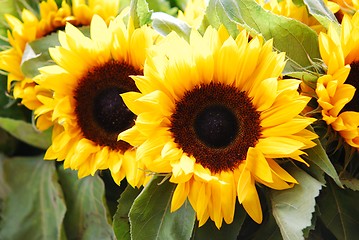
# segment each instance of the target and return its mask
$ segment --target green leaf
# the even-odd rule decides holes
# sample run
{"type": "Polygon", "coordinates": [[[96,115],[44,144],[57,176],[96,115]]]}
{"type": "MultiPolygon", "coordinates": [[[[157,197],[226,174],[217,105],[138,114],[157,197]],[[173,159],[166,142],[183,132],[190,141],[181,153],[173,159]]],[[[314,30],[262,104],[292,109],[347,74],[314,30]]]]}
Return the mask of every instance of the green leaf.
{"type": "Polygon", "coordinates": [[[335,24],[335,26],[339,29],[340,27],[338,22],[335,16],[328,8],[323,1],[324,0],[303,0],[308,9],[309,13],[315,17],[325,28],[328,28],[330,23],[335,24]]]}
{"type": "Polygon", "coordinates": [[[49,129],[43,132],[36,130],[32,124],[19,120],[17,120],[9,118],[4,118],[0,117],[0,127],[7,131],[10,134],[16,138],[30,145],[43,149],[47,149],[51,144],[51,129],[49,129]]]}
{"type": "Polygon", "coordinates": [[[308,238],[312,231],[313,232],[316,228],[318,216],[317,218],[319,209],[317,205],[315,207],[315,212],[314,210],[312,218],[311,223],[312,224],[304,229],[303,230],[303,234],[305,238],[305,239],[309,239],[308,238]]]}
{"type": "Polygon", "coordinates": [[[206,223],[202,226],[198,228],[197,226],[194,228],[193,233],[191,240],[214,239],[225,239],[227,240],[236,239],[245,220],[247,215],[246,212],[242,206],[237,203],[236,206],[234,218],[232,223],[230,224],[223,223],[221,228],[219,229],[215,226],[214,222],[210,219],[208,219],[206,223]]]}
{"type": "Polygon", "coordinates": [[[259,228],[259,229],[256,230],[254,236],[250,239],[253,240],[273,240],[282,239],[282,236],[274,218],[272,214],[273,213],[269,213],[267,219],[264,219],[259,228]]]}
{"type": "Polygon", "coordinates": [[[149,10],[149,7],[147,2],[145,1],[147,0],[138,0],[137,7],[137,12],[139,19],[140,26],[142,26],[151,22],[151,19],[152,11],[149,10]]]}
{"type": "Polygon", "coordinates": [[[28,43],[26,45],[23,56],[23,60],[24,60],[21,65],[21,70],[25,76],[29,78],[33,78],[39,74],[40,74],[39,70],[38,69],[44,66],[46,66],[54,64],[52,61],[50,56],[48,52],[41,53],[37,54],[31,47],[28,43]]]}
{"type": "Polygon", "coordinates": [[[90,239],[115,239],[114,233],[108,218],[107,213],[106,206],[104,202],[104,185],[102,180],[97,175],[93,176],[89,176],[82,179],[77,179],[77,172],[68,169],[64,170],[62,166],[58,170],[59,178],[64,194],[68,210],[66,213],[64,223],[66,234],[69,239],[81,239],[85,240],[90,239]]]}
{"type": "Polygon", "coordinates": [[[225,26],[229,34],[234,38],[238,35],[239,31],[237,27],[237,24],[230,20],[226,15],[226,13],[223,6],[222,6],[220,1],[216,1],[215,4],[215,8],[216,14],[219,20],[219,22],[225,26]]]}
{"type": "Polygon", "coordinates": [[[129,212],[132,205],[134,201],[141,191],[140,189],[131,187],[132,186],[128,185],[118,201],[118,207],[113,219],[113,226],[115,234],[117,238],[117,239],[126,240],[130,240],[131,238],[130,231],[129,212]]]}
{"type": "Polygon", "coordinates": [[[348,189],[341,189],[331,181],[328,181],[327,187],[323,189],[318,200],[318,204],[321,215],[319,216],[322,221],[327,228],[334,234],[337,239],[346,240],[356,239],[359,235],[359,210],[358,206],[359,192],[348,189]]]}
{"type": "Polygon", "coordinates": [[[180,209],[172,213],[170,211],[172,196],[176,186],[168,181],[161,183],[163,179],[162,177],[154,177],[145,187],[135,200],[130,210],[131,235],[133,240],[155,240],[153,239],[160,240],[161,239],[166,240],[189,239],[191,235],[195,220],[195,213],[188,201],[186,201],[180,209]]]}
{"type": "Polygon", "coordinates": [[[191,30],[191,29],[187,23],[170,15],[160,12],[156,12],[152,14],[152,27],[158,32],[162,35],[165,36],[171,32],[174,31],[180,36],[187,40],[188,42],[191,30]]]}
{"type": "MultiPolygon", "coordinates": [[[[0,225],[0,239],[60,239],[62,228],[62,224],[66,209],[61,190],[57,180],[57,176],[54,161],[44,161],[42,156],[28,158],[23,157],[0,159],[3,169],[4,178],[8,189],[4,202],[0,225]]],[[[1,190],[4,187],[0,186],[1,190]]]]}
{"type": "Polygon", "coordinates": [[[153,12],[149,10],[148,2],[147,4],[146,0],[132,0],[130,4],[130,15],[133,21],[135,29],[136,28],[138,28],[142,26],[151,22],[151,17],[152,13],[153,12]]]}
{"type": "Polygon", "coordinates": [[[265,10],[253,0],[219,0],[230,20],[234,21],[236,23],[244,26],[251,31],[254,31],[263,35],[266,40],[273,39],[274,47],[278,50],[286,53],[288,60],[285,71],[290,72],[298,71],[298,70],[302,71],[312,66],[313,59],[319,59],[320,57],[318,42],[318,37],[315,31],[299,21],[282,16],[277,15],[265,10]]]}
{"type": "Polygon", "coordinates": [[[288,239],[289,240],[304,239],[303,230],[304,229],[311,225],[312,214],[315,210],[315,206],[316,204],[315,199],[319,194],[319,192],[322,187],[322,183],[321,183],[299,168],[292,166],[287,171],[300,183],[290,189],[284,190],[272,190],[271,195],[273,214],[284,240],[288,239]]]}
{"type": "Polygon", "coordinates": [[[328,175],[336,182],[338,186],[343,187],[343,186],[335,169],[322,145],[319,140],[318,141],[317,139],[313,141],[317,144],[314,148],[306,149],[305,152],[309,155],[306,157],[306,161],[311,165],[313,165],[313,164],[317,166],[321,169],[328,175]]]}
{"type": "MultiPolygon", "coordinates": [[[[174,6],[178,3],[174,3],[174,5],[171,5],[171,2],[167,0],[148,0],[147,3],[148,1],[149,8],[155,12],[163,12],[168,14],[174,16],[178,13],[178,8],[176,7],[171,7],[174,6]]],[[[181,1],[182,5],[186,3],[183,1],[181,1]]]]}
{"type": "Polygon", "coordinates": [[[218,2],[217,0],[210,0],[206,9],[206,12],[204,17],[209,24],[214,27],[217,28],[221,25],[220,19],[218,15],[220,14],[218,12],[217,14],[216,6],[218,2]]]}
{"type": "Polygon", "coordinates": [[[48,50],[50,47],[54,47],[60,45],[58,38],[58,33],[53,33],[51,34],[31,42],[26,45],[22,59],[21,68],[24,75],[29,78],[33,78],[39,74],[38,68],[45,66],[54,64],[53,60],[52,60],[48,50]]]}

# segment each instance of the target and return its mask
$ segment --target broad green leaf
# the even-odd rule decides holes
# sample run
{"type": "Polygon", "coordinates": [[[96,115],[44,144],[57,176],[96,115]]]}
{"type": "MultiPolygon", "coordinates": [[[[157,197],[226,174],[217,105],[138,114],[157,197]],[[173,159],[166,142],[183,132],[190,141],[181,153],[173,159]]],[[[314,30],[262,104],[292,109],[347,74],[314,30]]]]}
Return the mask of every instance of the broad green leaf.
{"type": "Polygon", "coordinates": [[[238,35],[239,31],[236,23],[235,23],[229,19],[226,15],[226,13],[223,6],[222,6],[220,1],[216,1],[215,4],[215,8],[216,14],[218,18],[220,23],[224,25],[231,36],[235,38],[238,35]]]}
{"type": "Polygon", "coordinates": [[[3,172],[7,187],[9,189],[4,200],[1,216],[0,229],[0,239],[37,239],[41,240],[54,239],[61,239],[62,224],[66,209],[61,189],[58,183],[54,161],[44,161],[41,156],[27,158],[23,157],[0,159],[3,165],[3,172]]]}
{"type": "Polygon", "coordinates": [[[314,59],[319,59],[320,57],[318,42],[318,37],[315,31],[299,21],[282,16],[277,15],[265,10],[253,0],[219,0],[229,18],[236,23],[244,26],[251,31],[254,31],[263,35],[266,40],[273,39],[274,47],[278,50],[286,53],[288,60],[285,70],[287,72],[302,71],[311,66],[314,59]]]}
{"type": "Polygon", "coordinates": [[[150,23],[151,19],[152,11],[149,10],[149,8],[148,4],[146,0],[132,0],[130,4],[130,14],[131,18],[133,21],[135,28],[138,28],[142,26],[143,25],[150,23]]]}
{"type": "Polygon", "coordinates": [[[277,224],[272,214],[273,213],[269,213],[267,219],[264,219],[260,226],[258,230],[255,231],[254,236],[250,239],[253,240],[273,240],[282,239],[282,236],[279,229],[277,224]]]}
{"type": "Polygon", "coordinates": [[[58,38],[58,33],[53,33],[46,36],[31,42],[31,43],[26,44],[25,50],[22,58],[21,69],[24,75],[29,78],[33,78],[39,74],[38,68],[45,66],[55,64],[51,58],[48,50],[50,47],[54,47],[60,45],[58,38]]]}
{"type": "Polygon", "coordinates": [[[209,24],[214,27],[217,28],[221,25],[220,19],[216,10],[216,4],[219,2],[216,0],[210,0],[206,9],[206,13],[204,17],[209,24]]]}
{"type": "Polygon", "coordinates": [[[151,22],[151,18],[152,12],[149,8],[149,5],[146,0],[136,0],[131,2],[131,17],[136,18],[136,23],[135,27],[138,23],[138,26],[136,27],[140,27],[151,22]]]}
{"type": "Polygon", "coordinates": [[[64,224],[66,234],[69,239],[81,239],[85,240],[94,239],[115,239],[114,233],[108,218],[107,213],[106,206],[104,202],[104,185],[102,180],[97,175],[93,176],[89,176],[82,179],[77,179],[77,172],[68,169],[64,170],[61,166],[58,170],[60,184],[63,190],[68,211],[66,212],[64,224]]]}
{"type": "Polygon", "coordinates": [[[305,239],[307,239],[311,233],[312,232],[316,229],[317,222],[319,209],[317,205],[315,207],[315,211],[313,213],[311,224],[310,226],[309,226],[304,229],[303,230],[303,234],[305,239]]]}
{"type": "MultiPolygon", "coordinates": [[[[325,180],[326,175],[324,171],[319,167],[315,164],[310,164],[309,168],[306,168],[305,171],[311,175],[313,177],[324,185],[326,184],[326,178],[325,180]]],[[[308,160],[307,162],[309,162],[308,160]]]]}
{"type": "Polygon", "coordinates": [[[158,32],[162,35],[165,36],[171,32],[174,31],[180,36],[187,40],[189,40],[189,36],[191,31],[191,29],[187,23],[170,15],[160,12],[156,12],[152,14],[152,27],[158,32]]]}
{"type": "Polygon", "coordinates": [[[202,226],[198,228],[197,224],[193,230],[193,234],[191,240],[214,239],[227,239],[225,240],[237,239],[237,237],[240,231],[244,221],[245,220],[247,215],[246,212],[242,206],[238,204],[236,204],[236,206],[234,218],[232,223],[227,225],[224,221],[222,225],[223,226],[219,229],[215,226],[214,222],[210,219],[208,219],[206,223],[202,226]]]}
{"type": "Polygon", "coordinates": [[[322,184],[307,173],[297,167],[291,166],[288,171],[299,183],[290,189],[284,190],[271,190],[271,197],[273,215],[277,223],[284,240],[289,240],[304,239],[303,230],[309,226],[311,226],[312,214],[315,210],[316,203],[315,199],[318,195],[322,187],[322,184]]]}
{"type": "Polygon", "coordinates": [[[323,1],[324,0],[303,0],[308,9],[309,13],[315,17],[325,28],[328,28],[330,23],[334,23],[337,28],[340,28],[339,24],[335,16],[334,15],[328,8],[323,1]]]}
{"type": "Polygon", "coordinates": [[[323,189],[318,199],[318,204],[321,215],[319,217],[327,228],[334,234],[337,239],[346,240],[357,239],[359,235],[359,210],[358,206],[359,192],[348,189],[343,190],[333,183],[332,181],[328,180],[327,187],[323,189]]]}
{"type": "Polygon", "coordinates": [[[133,202],[141,191],[140,189],[131,187],[132,186],[128,185],[118,201],[118,207],[113,219],[113,226],[115,234],[117,238],[117,239],[126,240],[131,240],[130,231],[129,212],[133,202]]]}
{"type": "Polygon", "coordinates": [[[47,149],[51,144],[51,129],[41,132],[38,130],[36,130],[32,124],[19,120],[12,119],[10,118],[6,118],[0,117],[0,127],[7,131],[10,134],[16,138],[32,146],[34,146],[43,149],[47,149]]]}
{"type": "Polygon", "coordinates": [[[314,148],[306,149],[305,152],[309,155],[305,158],[310,165],[314,165],[313,164],[317,166],[321,169],[328,175],[336,182],[338,186],[343,187],[343,186],[335,169],[322,145],[319,140],[315,140],[313,141],[317,144],[314,148]]]}
{"type": "Polygon", "coordinates": [[[169,182],[168,180],[161,183],[163,179],[162,177],[154,177],[145,187],[135,200],[131,208],[129,213],[131,228],[131,235],[133,240],[166,240],[189,239],[191,235],[195,220],[195,213],[188,201],[185,202],[181,208],[176,211],[171,213],[170,210],[172,196],[175,189],[176,185],[169,182]]]}
{"type": "Polygon", "coordinates": [[[149,10],[149,7],[147,2],[145,1],[147,0],[138,0],[137,8],[137,12],[139,19],[140,26],[142,26],[151,22],[151,19],[152,11],[149,10]]]}

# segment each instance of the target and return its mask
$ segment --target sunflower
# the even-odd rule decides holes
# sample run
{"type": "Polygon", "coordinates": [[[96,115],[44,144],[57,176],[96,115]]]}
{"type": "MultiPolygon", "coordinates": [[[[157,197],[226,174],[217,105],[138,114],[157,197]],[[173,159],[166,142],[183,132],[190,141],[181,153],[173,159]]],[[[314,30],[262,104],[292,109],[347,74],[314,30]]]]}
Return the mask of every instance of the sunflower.
{"type": "Polygon", "coordinates": [[[255,37],[248,41],[248,35],[244,30],[234,40],[222,26],[218,31],[210,27],[205,32],[203,38],[195,29],[190,34],[190,44],[174,33],[169,34],[162,42],[152,48],[151,57],[147,58],[144,69],[144,76],[132,76],[140,92],[129,92],[121,95],[125,103],[137,116],[134,126],[119,134],[118,139],[126,141],[136,147],[136,158],[143,163],[151,171],[159,173],[172,173],[170,181],[177,184],[172,200],[171,210],[175,212],[188,199],[195,210],[199,221],[199,225],[203,225],[210,217],[219,229],[224,221],[229,224],[233,221],[236,197],[251,217],[259,224],[262,220],[262,211],[255,183],[260,183],[274,189],[288,189],[297,181],[279,165],[274,158],[290,158],[304,162],[300,155],[305,154],[302,150],[316,145],[310,140],[318,137],[305,128],[315,120],[298,115],[311,98],[299,95],[297,91],[300,81],[290,79],[278,80],[285,64],[285,54],[272,51],[272,40],[263,44],[259,37],[255,37]]]}
{"type": "Polygon", "coordinates": [[[359,11],[352,18],[347,15],[344,15],[341,26],[341,30],[339,34],[333,27],[328,28],[328,34],[322,33],[319,36],[319,43],[321,56],[327,68],[326,74],[318,79],[317,83],[316,92],[318,96],[318,102],[322,109],[323,120],[342,136],[345,141],[352,147],[359,149],[359,94],[356,90],[359,86],[359,28],[357,27],[359,23],[359,11]]]}
{"type": "Polygon", "coordinates": [[[53,130],[52,143],[45,155],[45,159],[53,159],[64,160],[64,167],[78,170],[79,177],[95,174],[96,170],[109,168],[115,181],[119,184],[122,179],[126,176],[129,183],[133,186],[141,186],[146,176],[142,166],[135,161],[135,154],[130,145],[123,141],[117,141],[117,137],[120,132],[129,128],[133,125],[135,116],[124,104],[119,94],[129,91],[137,91],[134,81],[128,76],[142,74],[147,49],[152,45],[156,36],[153,30],[146,26],[135,30],[131,20],[126,28],[121,14],[107,26],[104,20],[95,14],[90,26],[91,38],[85,37],[80,30],[68,23],[64,32],[59,32],[59,39],[61,46],[50,48],[50,54],[57,65],[46,66],[39,69],[41,74],[34,79],[40,86],[53,91],[53,98],[43,98],[44,105],[37,113],[53,111],[52,120],[56,123],[53,130]]]}
{"type": "Polygon", "coordinates": [[[338,15],[339,19],[341,20],[344,14],[348,14],[352,15],[356,13],[355,12],[359,10],[359,1],[355,0],[332,0],[331,2],[338,5],[340,9],[340,11],[338,15]]]}
{"type": "MultiPolygon", "coordinates": [[[[310,15],[305,5],[299,5],[295,4],[293,0],[282,0],[284,1],[272,0],[267,1],[265,0],[256,0],[263,8],[272,12],[279,15],[295,19],[305,24],[310,27],[317,32],[325,31],[325,29],[314,17],[310,15]]],[[[325,1],[325,3],[330,10],[335,13],[339,10],[339,6],[332,2],[325,1]]]]}
{"type": "Polygon", "coordinates": [[[198,29],[201,25],[202,21],[204,17],[207,5],[207,1],[203,0],[190,0],[188,1],[187,2],[186,7],[182,13],[182,11],[178,11],[178,18],[186,22],[191,26],[194,28],[198,29]]]}
{"type": "MultiPolygon", "coordinates": [[[[36,18],[36,14],[26,9],[23,10],[21,16],[22,21],[11,15],[5,15],[6,20],[11,30],[8,33],[8,37],[11,47],[1,52],[0,53],[0,68],[8,73],[8,91],[12,91],[12,95],[17,99],[21,99],[21,103],[31,110],[33,110],[43,105],[38,96],[49,97],[51,93],[36,85],[31,77],[25,76],[21,69],[22,62],[26,45],[37,39],[41,38],[63,28],[68,21],[78,26],[85,26],[89,24],[94,13],[96,13],[108,21],[118,14],[118,1],[114,0],[107,1],[103,0],[95,1],[91,1],[87,5],[84,0],[72,0],[72,7],[63,1],[60,9],[54,0],[49,0],[39,3],[40,15],[40,19],[36,18]]],[[[41,116],[38,120],[42,124],[37,124],[42,131],[51,125],[51,115],[49,113],[41,116]]]]}

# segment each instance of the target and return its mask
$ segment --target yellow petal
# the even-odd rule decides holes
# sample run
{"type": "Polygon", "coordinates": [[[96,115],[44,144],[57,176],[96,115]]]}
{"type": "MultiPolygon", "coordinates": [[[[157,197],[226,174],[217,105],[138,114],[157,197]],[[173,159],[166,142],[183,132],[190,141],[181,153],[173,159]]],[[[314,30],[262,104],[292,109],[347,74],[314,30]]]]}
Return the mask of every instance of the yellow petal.
{"type": "Polygon", "coordinates": [[[248,190],[247,191],[246,197],[243,199],[242,204],[244,208],[248,214],[255,222],[259,224],[261,223],[263,218],[262,213],[262,211],[258,194],[255,185],[253,178],[246,186],[248,190]]]}
{"type": "Polygon", "coordinates": [[[267,182],[272,182],[272,174],[268,163],[266,159],[260,151],[259,151],[255,148],[250,147],[248,150],[246,160],[245,159],[246,165],[246,169],[251,172],[251,174],[267,182]]]}
{"type": "Polygon", "coordinates": [[[171,212],[173,212],[179,209],[183,204],[187,198],[189,192],[189,188],[187,187],[187,183],[178,183],[172,197],[171,208],[171,212]]]}

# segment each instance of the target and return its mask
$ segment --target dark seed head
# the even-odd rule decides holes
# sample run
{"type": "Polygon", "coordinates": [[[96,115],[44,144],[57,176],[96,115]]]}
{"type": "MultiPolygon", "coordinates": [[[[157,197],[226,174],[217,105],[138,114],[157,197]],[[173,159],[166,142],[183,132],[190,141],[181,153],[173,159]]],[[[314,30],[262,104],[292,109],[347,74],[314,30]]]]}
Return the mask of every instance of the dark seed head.
{"type": "Polygon", "coordinates": [[[103,129],[109,132],[113,132],[118,133],[122,131],[127,129],[132,126],[135,116],[127,107],[123,101],[120,95],[123,91],[116,87],[112,88],[104,89],[100,94],[95,97],[94,102],[94,118],[103,129]]]}
{"type": "Polygon", "coordinates": [[[218,83],[209,83],[211,84],[197,86],[190,91],[186,92],[182,99],[176,103],[176,107],[175,111],[172,115],[171,130],[174,140],[183,150],[186,154],[195,158],[196,162],[207,168],[212,172],[217,173],[223,171],[229,171],[234,169],[246,158],[248,147],[254,147],[261,134],[260,119],[260,114],[256,110],[253,105],[250,98],[243,92],[234,87],[218,83]]]}
{"type": "Polygon", "coordinates": [[[113,149],[125,151],[131,146],[127,143],[122,141],[117,141],[117,137],[119,133],[133,126],[135,116],[125,105],[120,94],[129,91],[138,91],[134,82],[128,75],[140,75],[142,72],[125,63],[114,61],[109,61],[103,65],[95,67],[82,77],[74,93],[74,97],[76,101],[76,105],[75,112],[78,124],[81,129],[83,136],[101,146],[107,146],[113,149]]]}
{"type": "Polygon", "coordinates": [[[207,146],[215,148],[219,148],[228,146],[234,139],[237,134],[238,130],[238,123],[236,117],[229,109],[219,105],[214,105],[206,108],[200,112],[197,116],[195,120],[194,127],[196,133],[199,139],[204,142],[207,146]]]}

